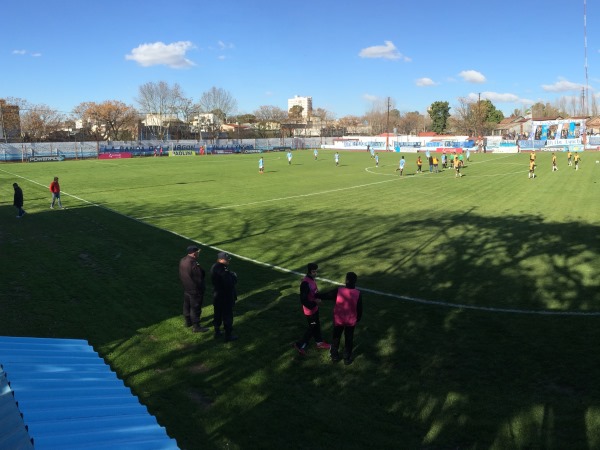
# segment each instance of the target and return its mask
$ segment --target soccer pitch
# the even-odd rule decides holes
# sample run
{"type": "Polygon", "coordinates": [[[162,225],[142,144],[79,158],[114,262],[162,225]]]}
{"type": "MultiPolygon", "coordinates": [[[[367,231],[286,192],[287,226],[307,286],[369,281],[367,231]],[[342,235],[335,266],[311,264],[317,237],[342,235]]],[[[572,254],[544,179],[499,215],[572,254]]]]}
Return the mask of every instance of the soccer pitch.
{"type": "MultiPolygon", "coordinates": [[[[407,162],[403,177],[397,172],[399,153],[380,153],[379,167],[367,152],[341,154],[339,167],[334,164],[334,151],[321,150],[316,161],[311,150],[297,150],[289,165],[285,153],[264,153],[265,174],[258,174],[258,154],[81,161],[0,165],[3,226],[2,245],[11,265],[1,275],[5,334],[89,338],[184,448],[527,448],[593,448],[600,445],[600,406],[596,380],[600,374],[595,355],[600,313],[599,163],[598,152],[584,152],[579,171],[567,166],[565,153],[557,153],[559,171],[551,172],[551,153],[538,153],[535,179],[528,179],[528,154],[472,154],[459,179],[450,167],[438,173],[416,173],[416,154],[404,154],[407,162]],[[299,279],[309,261],[320,264],[318,284],[322,290],[342,281],[346,272],[355,271],[365,300],[365,314],[355,333],[356,361],[351,367],[332,366],[325,353],[314,350],[303,361],[289,347],[305,328],[297,297],[299,279]],[[217,346],[210,337],[193,335],[181,326],[179,287],[176,266],[189,240],[202,244],[201,263],[207,270],[219,249],[233,253],[232,267],[240,276],[240,299],[236,308],[236,328],[242,338],[236,343],[217,346]],[[48,185],[54,176],[60,176],[64,211],[50,211],[48,185]],[[15,180],[24,189],[26,217],[16,220],[10,194],[15,180]],[[42,264],[38,271],[31,268],[31,259],[42,264]]],[[[331,305],[323,305],[321,318],[325,336],[329,337],[331,305]]],[[[206,299],[203,316],[208,320],[213,308],[206,299]]]]}

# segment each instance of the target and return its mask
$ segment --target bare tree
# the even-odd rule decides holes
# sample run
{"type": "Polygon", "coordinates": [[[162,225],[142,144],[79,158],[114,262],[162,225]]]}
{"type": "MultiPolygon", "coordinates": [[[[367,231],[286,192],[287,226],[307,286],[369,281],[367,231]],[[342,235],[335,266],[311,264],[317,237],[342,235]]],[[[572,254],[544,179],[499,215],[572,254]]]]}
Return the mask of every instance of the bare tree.
{"type": "Polygon", "coordinates": [[[287,119],[287,113],[282,109],[276,106],[268,105],[262,105],[254,113],[257,120],[257,132],[260,138],[275,137],[280,134],[281,124],[283,122],[287,119]]]}
{"type": "Polygon", "coordinates": [[[199,106],[201,111],[207,113],[212,113],[218,115],[219,119],[225,121],[227,117],[233,114],[237,109],[237,103],[230,93],[221,88],[212,87],[210,90],[203,93],[199,101],[199,106]]]}
{"type": "Polygon", "coordinates": [[[388,113],[388,107],[390,111],[395,109],[395,100],[388,98],[383,99],[381,98],[373,101],[371,109],[364,115],[365,119],[370,126],[373,134],[380,134],[386,132],[389,124],[388,113]]]}
{"type": "Polygon", "coordinates": [[[363,121],[357,116],[348,115],[343,117],[338,120],[338,124],[344,129],[345,129],[347,134],[359,134],[359,128],[363,121]]]}
{"type": "Polygon", "coordinates": [[[417,135],[419,131],[424,130],[425,126],[425,117],[417,111],[409,112],[404,114],[399,120],[398,129],[401,135],[402,134],[410,135],[413,134],[417,135]]]}
{"type": "Polygon", "coordinates": [[[177,83],[172,86],[163,81],[156,83],[151,81],[140,86],[136,100],[140,107],[142,113],[146,114],[145,125],[152,130],[158,139],[163,140],[169,127],[169,123],[177,119],[177,115],[181,100],[184,96],[180,87],[177,83]]]}
{"type": "Polygon", "coordinates": [[[274,122],[279,123],[287,118],[287,113],[279,107],[270,105],[265,105],[258,108],[254,113],[257,119],[262,122],[274,122]]]}

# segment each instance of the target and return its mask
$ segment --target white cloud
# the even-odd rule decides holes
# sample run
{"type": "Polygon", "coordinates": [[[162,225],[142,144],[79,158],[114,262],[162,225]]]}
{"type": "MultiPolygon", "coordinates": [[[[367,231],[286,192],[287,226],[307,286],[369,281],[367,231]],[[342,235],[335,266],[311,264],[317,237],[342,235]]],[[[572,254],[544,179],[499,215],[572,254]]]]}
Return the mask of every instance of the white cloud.
{"type": "Polygon", "coordinates": [[[467,95],[467,99],[473,102],[478,101],[480,97],[482,101],[483,100],[489,100],[494,103],[513,103],[530,104],[534,104],[535,102],[529,99],[521,98],[515,94],[507,93],[500,93],[488,91],[478,93],[470,93],[467,95]]]}
{"type": "Polygon", "coordinates": [[[362,49],[359,53],[359,56],[363,58],[380,58],[394,60],[401,59],[407,62],[411,62],[411,58],[402,55],[391,41],[385,41],[385,45],[373,46],[362,49]]]}
{"type": "Polygon", "coordinates": [[[225,60],[226,58],[226,56],[225,55],[221,55],[216,58],[220,60],[225,60]]]}
{"type": "Polygon", "coordinates": [[[567,80],[563,78],[558,78],[560,80],[553,84],[549,85],[542,85],[542,90],[549,92],[563,92],[575,90],[580,90],[583,86],[580,84],[574,83],[567,80]]]}
{"type": "Polygon", "coordinates": [[[438,83],[435,83],[432,79],[425,77],[424,77],[416,80],[416,86],[423,87],[436,85],[438,83]]]}
{"type": "Polygon", "coordinates": [[[184,68],[196,65],[190,60],[185,58],[186,52],[195,46],[189,41],[181,41],[168,44],[159,42],[143,44],[133,49],[130,54],[124,56],[128,60],[133,60],[143,67],[147,67],[157,65],[165,65],[172,68],[184,68]]]}
{"type": "Polygon", "coordinates": [[[31,53],[26,50],[22,49],[18,49],[20,50],[14,50],[13,49],[12,54],[17,55],[26,55],[28,54],[33,57],[40,57],[42,54],[38,52],[31,53]]]}
{"type": "Polygon", "coordinates": [[[485,76],[479,72],[474,70],[466,70],[460,72],[459,75],[464,81],[472,83],[484,83],[486,80],[485,76]]]}
{"type": "Polygon", "coordinates": [[[364,94],[363,97],[363,99],[369,102],[374,102],[378,100],[380,98],[374,95],[368,94],[364,94]]]}
{"type": "Polygon", "coordinates": [[[230,43],[228,44],[224,43],[223,41],[219,40],[217,43],[218,46],[220,50],[231,49],[235,48],[234,47],[234,45],[230,43]]]}

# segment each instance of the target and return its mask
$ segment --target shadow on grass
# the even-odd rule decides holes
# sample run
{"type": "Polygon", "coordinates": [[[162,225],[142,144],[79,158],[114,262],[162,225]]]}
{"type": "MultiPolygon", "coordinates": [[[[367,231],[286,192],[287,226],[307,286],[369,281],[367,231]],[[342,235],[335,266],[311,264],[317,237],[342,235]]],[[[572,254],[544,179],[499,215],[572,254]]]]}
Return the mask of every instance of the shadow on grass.
{"type": "MultiPolygon", "coordinates": [[[[365,314],[355,333],[356,360],[352,366],[332,365],[324,352],[311,348],[306,358],[300,358],[289,345],[302,334],[305,326],[297,295],[299,277],[238,259],[231,266],[241,276],[235,324],[241,340],[227,344],[213,339],[211,333],[193,334],[182,325],[177,263],[189,241],[94,206],[28,215],[23,221],[4,221],[0,236],[3,260],[10,261],[1,273],[2,334],[10,335],[82,338],[90,341],[184,448],[350,448],[596,448],[600,443],[599,367],[594,344],[600,339],[596,318],[512,314],[416,304],[365,292],[365,314]]],[[[600,310],[598,227],[577,223],[550,224],[535,216],[484,217],[471,210],[462,214],[374,217],[367,212],[348,229],[346,210],[329,211],[325,217],[265,207],[260,222],[223,211],[202,221],[203,241],[235,250],[264,235],[264,259],[302,272],[307,259],[317,259],[337,281],[360,259],[359,285],[370,289],[485,308],[580,311],[600,310]],[[231,238],[211,240],[222,223],[228,223],[231,238]],[[318,239],[302,232],[311,228],[320,229],[318,239]]],[[[331,303],[321,307],[324,336],[331,336],[331,303]]],[[[204,248],[199,260],[207,271],[217,252],[204,248]]],[[[210,286],[206,296],[203,323],[211,315],[210,286]]],[[[0,207],[0,214],[12,213],[12,207],[0,207]]]]}

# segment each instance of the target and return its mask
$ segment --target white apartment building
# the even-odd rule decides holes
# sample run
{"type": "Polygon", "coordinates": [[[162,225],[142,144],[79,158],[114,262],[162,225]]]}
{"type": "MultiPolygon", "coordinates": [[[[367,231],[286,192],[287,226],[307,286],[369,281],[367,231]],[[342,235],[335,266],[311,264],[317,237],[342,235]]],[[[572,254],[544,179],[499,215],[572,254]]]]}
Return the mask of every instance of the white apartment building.
{"type": "Polygon", "coordinates": [[[303,97],[296,95],[292,99],[288,99],[288,107],[287,111],[289,111],[292,107],[297,105],[303,107],[302,113],[302,117],[306,118],[312,115],[312,97],[303,97]]]}

